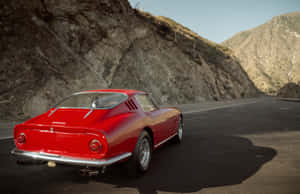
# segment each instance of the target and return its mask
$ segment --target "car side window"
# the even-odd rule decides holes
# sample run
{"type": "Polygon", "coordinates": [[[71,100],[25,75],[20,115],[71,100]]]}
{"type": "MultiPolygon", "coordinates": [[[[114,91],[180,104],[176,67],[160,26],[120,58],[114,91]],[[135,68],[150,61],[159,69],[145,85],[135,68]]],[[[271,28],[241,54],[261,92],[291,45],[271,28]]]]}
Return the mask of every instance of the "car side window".
{"type": "Polygon", "coordinates": [[[142,108],[144,112],[149,112],[155,110],[156,108],[154,104],[152,102],[148,97],[149,96],[143,95],[136,95],[136,99],[142,108]]]}

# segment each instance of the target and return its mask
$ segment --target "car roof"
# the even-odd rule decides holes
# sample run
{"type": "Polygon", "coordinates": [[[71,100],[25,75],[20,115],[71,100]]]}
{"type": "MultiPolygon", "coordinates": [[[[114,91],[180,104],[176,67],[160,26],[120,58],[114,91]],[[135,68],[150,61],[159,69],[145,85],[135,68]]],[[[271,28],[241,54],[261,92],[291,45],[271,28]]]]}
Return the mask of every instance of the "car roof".
{"type": "Polygon", "coordinates": [[[123,93],[128,95],[129,96],[136,94],[146,94],[145,92],[136,90],[126,89],[100,89],[98,90],[92,90],[82,91],[82,93],[86,93],[91,92],[91,93],[100,92],[108,92],[123,93]]]}

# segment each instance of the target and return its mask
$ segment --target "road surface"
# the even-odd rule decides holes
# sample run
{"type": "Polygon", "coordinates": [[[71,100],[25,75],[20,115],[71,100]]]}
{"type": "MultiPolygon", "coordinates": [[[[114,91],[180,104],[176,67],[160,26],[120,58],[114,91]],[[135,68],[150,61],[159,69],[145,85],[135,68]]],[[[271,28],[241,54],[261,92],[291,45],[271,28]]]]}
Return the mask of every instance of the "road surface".
{"type": "Polygon", "coordinates": [[[204,108],[193,106],[191,111],[185,110],[184,121],[184,142],[180,145],[166,144],[158,150],[154,152],[150,170],[147,174],[137,179],[128,178],[121,165],[109,168],[105,174],[94,177],[85,177],[79,176],[77,167],[59,166],[55,168],[49,168],[45,165],[17,165],[13,158],[9,156],[9,152],[14,146],[11,139],[0,140],[0,194],[14,193],[18,194],[27,193],[33,194],[38,193],[70,193],[74,194],[95,193],[141,193],[145,194],[172,193],[233,194],[237,193],[250,194],[300,194],[300,102],[284,101],[271,98],[263,98],[243,103],[217,104],[216,109],[212,106],[204,108]]]}

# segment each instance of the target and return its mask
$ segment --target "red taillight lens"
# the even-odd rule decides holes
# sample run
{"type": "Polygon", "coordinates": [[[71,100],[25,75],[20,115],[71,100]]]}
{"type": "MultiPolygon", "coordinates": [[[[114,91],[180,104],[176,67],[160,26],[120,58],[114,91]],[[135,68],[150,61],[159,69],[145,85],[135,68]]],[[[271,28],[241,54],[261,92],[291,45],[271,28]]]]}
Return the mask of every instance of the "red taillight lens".
{"type": "Polygon", "coordinates": [[[89,146],[90,150],[94,152],[100,152],[102,145],[99,140],[94,139],[90,142],[89,146]]]}
{"type": "Polygon", "coordinates": [[[26,141],[26,137],[24,133],[23,133],[19,134],[19,136],[17,138],[17,142],[21,144],[24,144],[26,141]]]}

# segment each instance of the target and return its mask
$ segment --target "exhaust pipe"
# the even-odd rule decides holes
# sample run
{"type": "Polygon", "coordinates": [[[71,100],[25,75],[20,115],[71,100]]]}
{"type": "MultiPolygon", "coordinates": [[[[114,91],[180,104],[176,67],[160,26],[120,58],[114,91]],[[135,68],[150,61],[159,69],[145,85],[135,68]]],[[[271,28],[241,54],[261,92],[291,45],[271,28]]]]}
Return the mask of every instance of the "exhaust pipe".
{"type": "Polygon", "coordinates": [[[91,176],[89,177],[93,176],[97,176],[99,174],[99,170],[87,168],[83,168],[82,170],[81,168],[79,172],[81,176],[91,176]]]}
{"type": "Polygon", "coordinates": [[[52,168],[56,167],[56,163],[53,161],[48,161],[47,165],[49,166],[47,167],[52,167],[52,168]]]}

